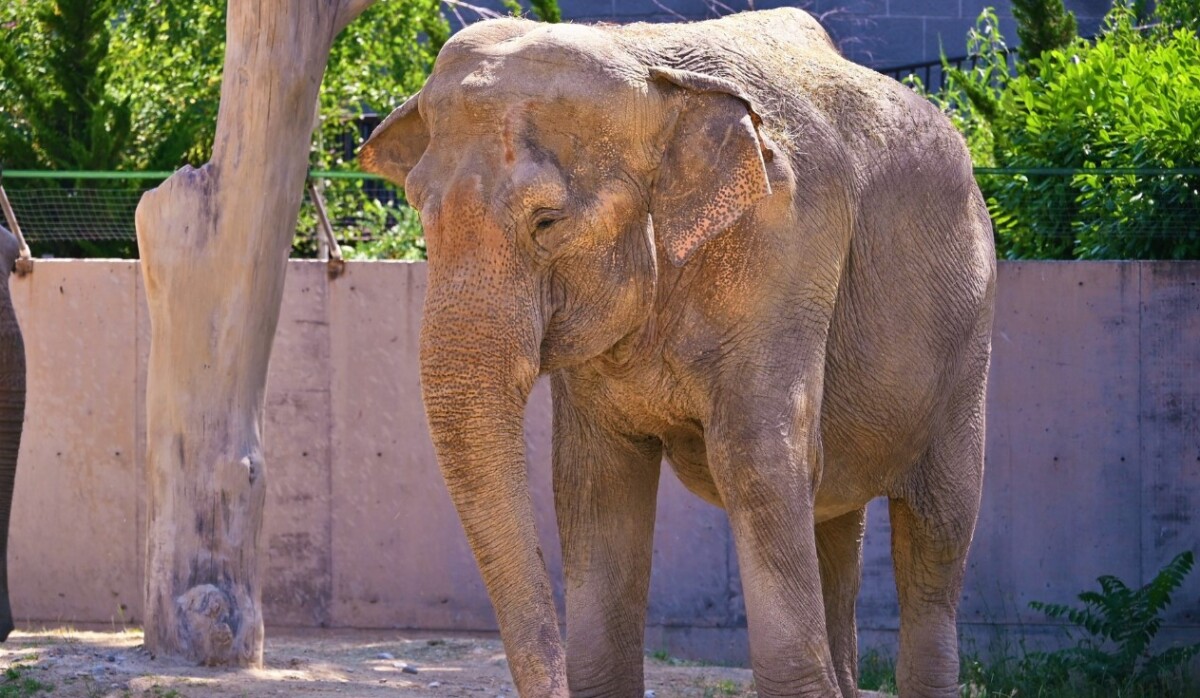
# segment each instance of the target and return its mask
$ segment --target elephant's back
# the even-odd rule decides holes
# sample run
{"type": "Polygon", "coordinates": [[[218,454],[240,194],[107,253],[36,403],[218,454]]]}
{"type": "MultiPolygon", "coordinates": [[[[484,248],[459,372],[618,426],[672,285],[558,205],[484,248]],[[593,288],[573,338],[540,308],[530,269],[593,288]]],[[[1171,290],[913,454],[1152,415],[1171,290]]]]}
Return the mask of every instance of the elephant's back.
{"type": "Polygon", "coordinates": [[[596,25],[612,34],[616,41],[659,54],[678,53],[679,46],[702,50],[709,43],[715,48],[736,51],[752,43],[773,44],[791,51],[809,49],[836,53],[836,48],[829,35],[812,15],[800,9],[787,7],[769,10],[741,12],[716,19],[695,22],[673,23],[633,23],[621,25],[596,25]]]}
{"type": "Polygon", "coordinates": [[[956,157],[967,157],[961,139],[949,121],[933,105],[893,79],[842,58],[827,32],[811,14],[795,8],[747,12],[695,23],[663,24],[597,25],[615,43],[647,67],[662,66],[725,78],[740,86],[752,99],[769,137],[795,158],[803,156],[803,137],[795,138],[816,118],[836,132],[859,181],[867,183],[880,167],[880,152],[896,153],[902,163],[904,153],[916,152],[934,142],[941,152],[957,148],[956,157]]]}

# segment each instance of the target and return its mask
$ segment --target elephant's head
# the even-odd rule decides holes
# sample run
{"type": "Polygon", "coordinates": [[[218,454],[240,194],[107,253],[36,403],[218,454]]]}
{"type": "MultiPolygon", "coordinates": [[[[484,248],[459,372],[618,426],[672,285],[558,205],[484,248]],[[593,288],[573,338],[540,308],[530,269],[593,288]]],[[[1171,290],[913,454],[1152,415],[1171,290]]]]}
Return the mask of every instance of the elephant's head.
{"type": "Polygon", "coordinates": [[[618,47],[601,28],[499,20],[472,26],[455,36],[443,49],[423,90],[394,111],[376,130],[361,152],[363,166],[402,185],[424,224],[429,260],[429,280],[421,342],[423,397],[439,461],[492,598],[519,687],[529,696],[562,690],[562,655],[549,587],[537,542],[526,481],[522,426],[523,407],[537,374],[601,356],[644,323],[655,304],[659,264],[684,265],[706,241],[729,227],[770,191],[763,159],[772,157],[749,98],[728,80],[646,63],[618,47]]]}

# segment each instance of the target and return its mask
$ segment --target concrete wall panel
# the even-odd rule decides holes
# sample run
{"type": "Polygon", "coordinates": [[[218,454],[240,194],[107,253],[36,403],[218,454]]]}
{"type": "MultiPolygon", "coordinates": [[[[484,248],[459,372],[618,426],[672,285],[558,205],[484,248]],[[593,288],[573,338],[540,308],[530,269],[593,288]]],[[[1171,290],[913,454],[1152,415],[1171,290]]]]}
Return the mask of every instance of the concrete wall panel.
{"type": "Polygon", "coordinates": [[[731,534],[724,511],[707,503],[688,492],[671,471],[669,464],[663,463],[656,519],[648,624],[666,626],[728,627],[744,624],[744,610],[731,534]]]}
{"type": "Polygon", "coordinates": [[[552,407],[551,392],[548,378],[544,377],[537,381],[531,394],[526,410],[524,427],[529,481],[534,508],[536,527],[558,609],[560,621],[565,618],[564,593],[561,546],[557,531],[553,494],[552,471],[552,407]]]}
{"type": "Polygon", "coordinates": [[[135,280],[135,330],[136,334],[134,350],[135,374],[135,439],[136,505],[135,518],[136,522],[135,535],[136,565],[133,571],[139,581],[136,603],[130,604],[129,617],[131,622],[140,623],[142,619],[144,588],[142,581],[145,565],[148,500],[147,496],[146,465],[147,436],[146,431],[146,412],[143,399],[146,394],[151,336],[151,324],[145,292],[144,279],[139,266],[134,265],[133,275],[135,280]]]}
{"type": "MultiPolygon", "coordinates": [[[[1146,265],[1141,271],[1141,416],[1141,451],[1138,458],[1142,480],[1141,494],[1137,504],[1147,515],[1143,521],[1141,548],[1141,582],[1147,582],[1176,555],[1187,550],[1200,554],[1200,526],[1196,520],[1200,507],[1200,282],[1200,262],[1146,265]]],[[[1174,604],[1169,622],[1194,627],[1200,623],[1200,574],[1193,573],[1176,597],[1183,602],[1174,604]]]]}
{"type": "Polygon", "coordinates": [[[135,265],[94,262],[39,264],[34,275],[10,281],[26,345],[28,385],[27,411],[18,468],[9,555],[9,579],[15,617],[65,621],[88,619],[105,622],[127,616],[140,602],[137,542],[137,472],[135,444],[135,413],[140,400],[136,393],[135,336],[135,265]]]}
{"type": "Polygon", "coordinates": [[[281,625],[328,626],[333,595],[332,574],[330,437],[332,422],[330,367],[329,302],[324,264],[295,262],[289,269],[268,379],[265,433],[267,492],[264,538],[267,549],[263,615],[267,623],[281,625]]]}
{"type": "MultiPolygon", "coordinates": [[[[856,615],[859,627],[866,630],[889,634],[896,632],[899,626],[899,611],[891,557],[890,530],[887,501],[881,498],[872,501],[868,506],[867,517],[867,529],[864,542],[863,557],[863,576],[856,608],[856,615]]],[[[863,646],[870,647],[870,643],[863,641],[863,646]]]]}
{"type": "MultiPolygon", "coordinates": [[[[1193,516],[1200,494],[1200,263],[1034,263],[1001,263],[990,394],[986,487],[961,609],[963,636],[983,642],[1016,630],[1040,641],[1058,633],[1027,608],[1029,600],[1068,601],[1103,573],[1144,581],[1177,552],[1198,547],[1200,527],[1193,516]]],[[[267,395],[266,618],[275,625],[491,630],[495,619],[434,458],[419,395],[417,344],[426,274],[424,264],[350,263],[344,276],[330,281],[319,263],[294,262],[288,277],[267,395]]],[[[11,579],[16,617],[41,621],[90,622],[139,618],[144,516],[144,396],[149,327],[136,263],[39,261],[34,276],[11,281],[30,359],[30,397],[11,537],[11,579]]],[[[709,660],[745,660],[745,616],[736,559],[724,513],[690,495],[664,467],[656,528],[647,645],[709,660]]],[[[892,645],[898,624],[885,501],[871,503],[859,615],[863,646],[892,645]]],[[[545,381],[536,386],[525,419],[530,481],[545,557],[561,603],[561,558],[555,532],[550,469],[551,409],[545,381]]],[[[1177,598],[1167,632],[1185,638],[1200,626],[1200,585],[1193,578],[1177,598]]]]}
{"type": "Polygon", "coordinates": [[[1006,265],[999,284],[988,398],[988,443],[983,504],[960,616],[966,622],[1002,617],[1030,623],[1045,617],[1027,608],[1030,600],[1068,602],[1083,586],[1079,583],[1107,573],[1135,580],[1139,575],[1140,515],[1135,496],[1140,487],[1138,460],[1138,264],[1023,263],[1006,265]]]}
{"type": "Polygon", "coordinates": [[[419,397],[418,338],[426,275],[424,265],[394,264],[349,264],[345,275],[330,284],[331,383],[333,387],[332,486],[333,625],[356,627],[417,627],[477,629],[494,627],[494,617],[454,510],[442,484],[419,397]]]}

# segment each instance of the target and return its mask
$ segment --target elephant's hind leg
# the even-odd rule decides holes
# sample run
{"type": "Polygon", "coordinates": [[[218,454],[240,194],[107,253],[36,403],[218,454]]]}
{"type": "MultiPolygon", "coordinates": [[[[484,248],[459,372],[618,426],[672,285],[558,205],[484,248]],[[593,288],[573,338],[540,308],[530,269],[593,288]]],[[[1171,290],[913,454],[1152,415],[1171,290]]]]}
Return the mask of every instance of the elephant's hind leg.
{"type": "Polygon", "coordinates": [[[892,533],[892,551],[900,608],[900,649],[897,678],[901,698],[958,696],[959,669],[956,618],[968,552],[979,508],[983,469],[983,434],[982,385],[968,406],[961,402],[957,419],[938,435],[902,491],[893,494],[889,505],[892,533]]]}
{"type": "Polygon", "coordinates": [[[857,646],[855,606],[861,580],[862,562],[862,548],[865,526],[865,507],[815,526],[820,574],[825,608],[826,624],[833,664],[843,698],[857,698],[858,655],[857,646]]]}

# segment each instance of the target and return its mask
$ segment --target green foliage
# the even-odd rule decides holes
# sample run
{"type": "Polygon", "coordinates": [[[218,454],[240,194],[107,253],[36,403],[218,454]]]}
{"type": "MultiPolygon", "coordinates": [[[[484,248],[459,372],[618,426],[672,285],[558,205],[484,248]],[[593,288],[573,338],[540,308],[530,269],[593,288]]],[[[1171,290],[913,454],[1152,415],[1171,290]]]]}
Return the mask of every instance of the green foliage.
{"type": "Polygon", "coordinates": [[[1194,0],[1158,0],[1155,12],[1157,17],[1167,29],[1181,28],[1200,34],[1200,4],[1194,0]]]}
{"type": "MultiPolygon", "coordinates": [[[[415,210],[406,205],[393,187],[377,180],[359,179],[325,180],[323,196],[335,234],[338,238],[344,258],[360,260],[419,260],[425,258],[425,243],[419,217],[415,210]]],[[[317,249],[318,220],[314,208],[306,205],[301,207],[294,253],[298,256],[315,256],[317,249]]]]}
{"type": "MultiPolygon", "coordinates": [[[[1078,595],[1082,607],[1034,602],[1030,606],[1045,613],[1049,619],[1069,621],[1074,627],[1071,646],[1052,652],[1030,652],[1001,648],[986,662],[964,653],[960,671],[964,695],[973,698],[1011,698],[1015,696],[1054,698],[1200,698],[1200,687],[1185,674],[1188,665],[1200,652],[1200,643],[1169,647],[1155,653],[1153,645],[1173,593],[1180,587],[1193,567],[1193,555],[1189,550],[1172,559],[1149,584],[1134,590],[1114,576],[1099,577],[1100,591],[1086,591],[1078,595]]],[[[869,652],[860,659],[860,688],[896,693],[895,666],[889,658],[869,652]]]]}
{"type": "Polygon", "coordinates": [[[890,658],[875,651],[868,651],[859,658],[859,688],[893,695],[898,693],[896,682],[894,661],[890,658]]]}
{"type": "MultiPolygon", "coordinates": [[[[197,164],[210,158],[219,101],[225,45],[226,2],[219,0],[22,0],[0,4],[0,24],[8,34],[0,46],[0,157],[12,169],[171,170],[187,163],[197,164]]],[[[384,114],[420,87],[451,30],[438,0],[379,0],[341,33],[332,46],[319,103],[320,123],[311,160],[316,169],[354,169],[353,156],[360,140],[355,121],[365,115],[384,114]]],[[[362,194],[361,183],[338,179],[328,184],[329,201],[338,202],[340,217],[360,222],[386,222],[362,194]]],[[[132,244],[74,244],[36,247],[35,254],[125,256],[136,253],[132,244]]],[[[381,241],[399,220],[412,217],[405,213],[377,231],[347,230],[351,238],[381,241]]],[[[412,235],[405,234],[392,242],[412,245],[409,255],[421,253],[412,235]]],[[[312,246],[311,240],[300,240],[301,251],[312,246]]],[[[105,186],[137,186],[118,182],[105,186]]],[[[388,255],[403,254],[389,247],[388,255]]]]}
{"type": "Polygon", "coordinates": [[[15,664],[3,670],[3,678],[0,682],[0,698],[25,698],[47,692],[53,691],[53,686],[25,675],[27,667],[19,664],[15,664]]]}
{"type": "MultiPolygon", "coordinates": [[[[550,23],[557,23],[562,21],[561,11],[556,0],[529,0],[530,8],[534,17],[540,21],[550,23]]],[[[512,16],[520,16],[524,14],[524,9],[518,0],[500,0],[503,6],[512,16]]]]}
{"type": "Polygon", "coordinates": [[[1108,575],[1099,578],[1100,591],[1086,591],[1078,595],[1082,607],[1033,602],[1029,606],[1044,613],[1048,618],[1069,620],[1083,634],[1075,646],[1055,652],[1032,654],[1030,660],[1066,681],[1077,678],[1091,684],[1127,690],[1136,686],[1171,686],[1177,683],[1181,672],[1200,651],[1200,643],[1171,647],[1157,654],[1152,653],[1151,645],[1163,622],[1162,614],[1171,601],[1171,594],[1180,587],[1193,566],[1194,559],[1191,551],[1185,551],[1168,563],[1149,584],[1133,589],[1116,577],[1108,575]]]}
{"type": "Polygon", "coordinates": [[[187,163],[199,164],[210,158],[220,94],[221,74],[225,48],[225,3],[219,0],[195,2],[188,0],[120,0],[119,12],[115,14],[113,71],[109,86],[112,92],[129,100],[133,107],[134,137],[121,169],[142,170],[170,170],[187,163]]]}
{"type": "MultiPolygon", "coordinates": [[[[1074,14],[1065,10],[1062,0],[1012,0],[1012,14],[1017,23],[1017,32],[1020,43],[1020,55],[1027,62],[1048,51],[1065,48],[1071,44],[1077,36],[1077,24],[1074,14]]],[[[1034,71],[1037,68],[1028,63],[1034,71]]]]}
{"type": "MultiPolygon", "coordinates": [[[[113,45],[110,17],[116,9],[113,0],[27,0],[0,8],[0,24],[10,29],[9,40],[0,43],[0,160],[5,167],[19,169],[108,170],[123,166],[133,133],[131,100],[108,89],[117,50],[113,45]]],[[[34,254],[124,256],[134,249],[131,243],[63,243],[34,245],[34,254]]],[[[100,205],[88,216],[101,224],[128,213],[100,205]]],[[[106,182],[102,188],[111,189],[126,186],[120,182],[106,182]]]]}
{"type": "Polygon", "coordinates": [[[562,21],[561,11],[556,0],[530,0],[531,8],[535,16],[541,21],[549,23],[557,23],[562,21]]]}
{"type": "MultiPolygon", "coordinates": [[[[312,157],[315,168],[330,170],[357,170],[354,157],[360,144],[354,121],[365,114],[384,115],[418,90],[424,82],[442,45],[450,38],[450,27],[440,10],[439,0],[383,0],[368,8],[334,43],[321,92],[321,122],[312,157]]],[[[372,187],[358,179],[338,179],[325,182],[325,198],[336,234],[353,246],[346,257],[356,259],[424,259],[424,243],[417,215],[389,188],[391,194],[380,199],[382,185],[377,183],[372,187]]],[[[305,254],[315,251],[316,221],[310,210],[303,210],[295,252],[305,254]]]]}
{"type": "Polygon", "coordinates": [[[989,7],[983,10],[967,37],[968,54],[977,57],[972,68],[966,71],[948,65],[943,54],[943,69],[946,76],[946,87],[942,92],[929,94],[914,74],[909,76],[908,83],[942,110],[966,139],[975,164],[979,166],[994,166],[992,124],[999,110],[999,96],[1010,78],[1007,57],[1009,51],[999,27],[999,20],[994,10],[989,7]]]}
{"type": "MultiPolygon", "coordinates": [[[[438,0],[381,0],[370,7],[337,38],[332,47],[321,93],[322,134],[327,144],[344,134],[350,120],[367,113],[387,114],[390,110],[419,89],[429,72],[438,52],[450,35],[450,26],[440,11],[438,0]]],[[[345,153],[330,150],[331,159],[319,154],[317,165],[324,166],[343,164],[345,153]]]]}
{"type": "Polygon", "coordinates": [[[108,60],[110,43],[109,24],[113,0],[32,0],[8,5],[0,12],[0,22],[10,34],[0,45],[0,150],[8,166],[68,169],[111,169],[120,163],[131,128],[129,100],[112,95],[106,88],[110,70],[108,60]]]}
{"type": "Polygon", "coordinates": [[[985,11],[969,37],[971,49],[980,56],[972,71],[948,70],[947,90],[932,97],[964,134],[976,166],[1010,168],[1079,168],[1082,174],[982,175],[979,180],[994,220],[999,255],[1009,258],[1098,259],[1200,259],[1200,176],[1180,174],[1098,174],[1085,170],[1186,168],[1200,166],[1200,39],[1195,32],[1181,29],[1146,32],[1135,29],[1135,10],[1119,3],[1108,16],[1104,32],[1093,45],[1078,39],[1065,48],[1046,51],[1012,77],[1007,71],[1004,43],[993,14],[985,11]]]}

